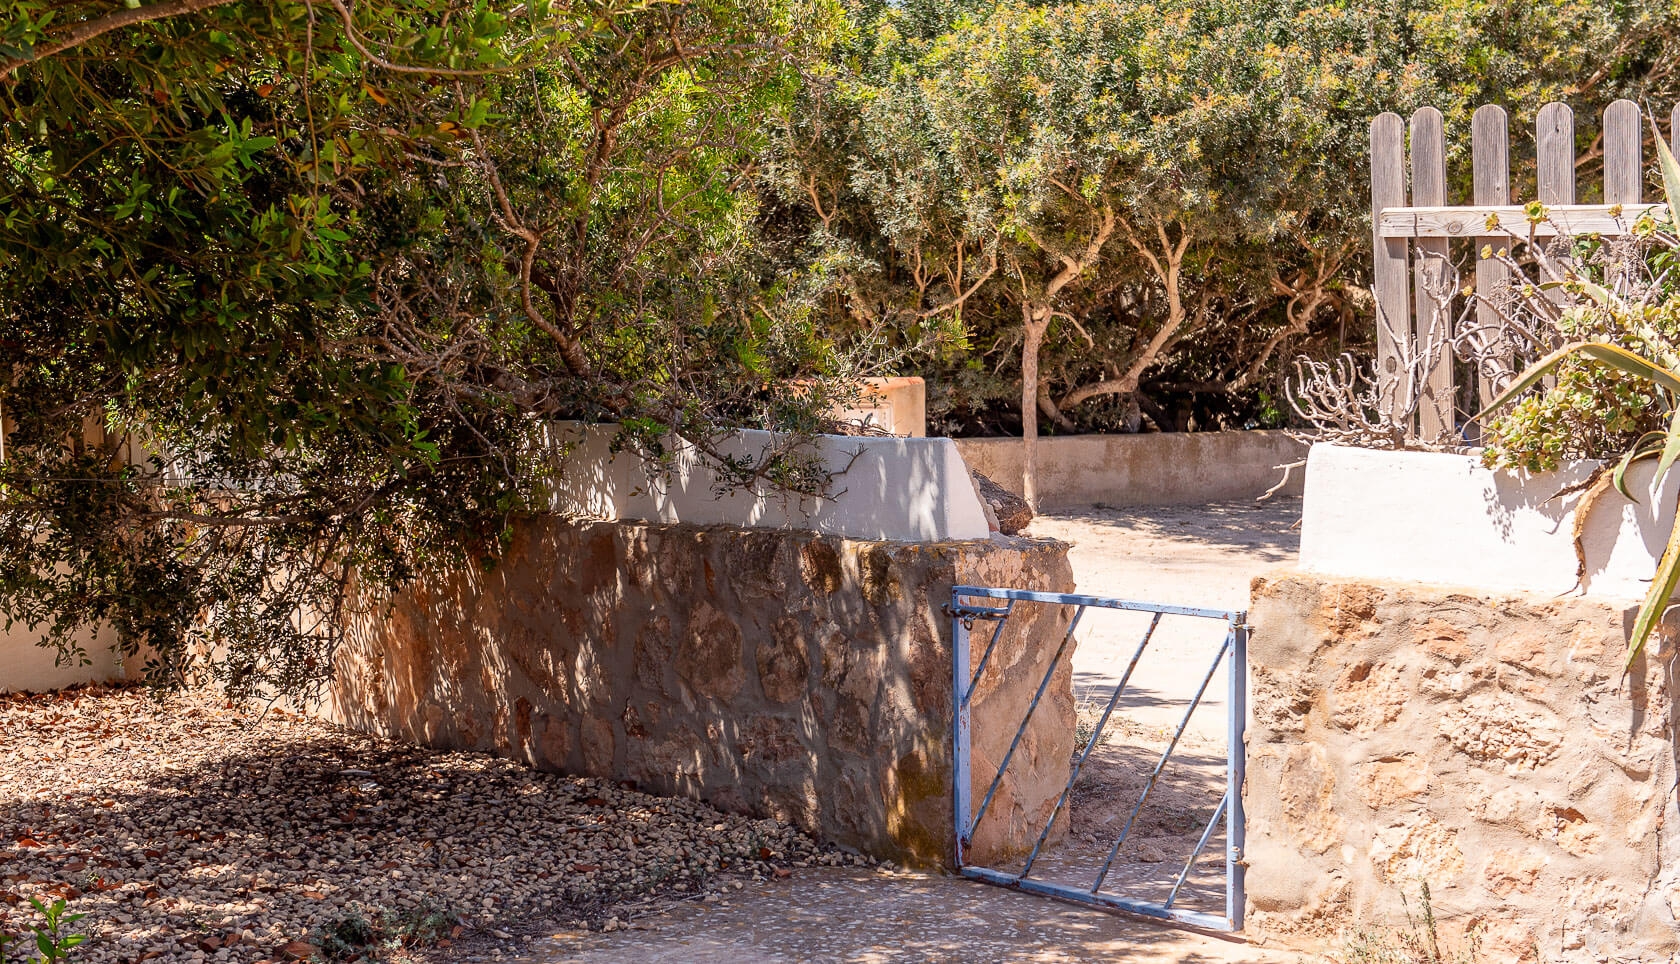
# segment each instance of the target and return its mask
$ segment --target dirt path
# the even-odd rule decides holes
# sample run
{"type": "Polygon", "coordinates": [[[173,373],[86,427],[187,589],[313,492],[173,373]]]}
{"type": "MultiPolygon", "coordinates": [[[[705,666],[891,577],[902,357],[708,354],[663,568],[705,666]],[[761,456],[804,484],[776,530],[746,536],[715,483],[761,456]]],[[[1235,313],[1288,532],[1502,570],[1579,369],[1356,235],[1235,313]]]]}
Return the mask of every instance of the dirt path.
{"type": "Polygon", "coordinates": [[[1281,964],[1303,960],[1298,956],[956,879],[909,873],[822,870],[797,874],[788,880],[753,884],[714,903],[690,902],[635,921],[630,929],[607,933],[558,935],[533,943],[526,956],[504,959],[525,964],[617,964],[790,964],[794,962],[950,962],[954,964],[1108,961],[1147,964],[1281,964]]]}
{"type": "MultiPolygon", "coordinates": [[[[1091,507],[1060,511],[1035,519],[1029,532],[1073,543],[1070,557],[1080,593],[1217,610],[1245,611],[1252,578],[1296,558],[1300,499],[1281,499],[1273,501],[1142,508],[1091,507]]],[[[1226,626],[1218,620],[1165,616],[1136,667],[1119,707],[1132,721],[1167,734],[1176,728],[1225,639],[1226,626]]],[[[1074,660],[1076,695],[1086,702],[1105,702],[1121,678],[1150,621],[1143,614],[1089,610],[1082,621],[1074,660]]],[[[1205,742],[1223,741],[1226,733],[1227,676],[1219,670],[1191,721],[1191,731],[1205,742]]]]}

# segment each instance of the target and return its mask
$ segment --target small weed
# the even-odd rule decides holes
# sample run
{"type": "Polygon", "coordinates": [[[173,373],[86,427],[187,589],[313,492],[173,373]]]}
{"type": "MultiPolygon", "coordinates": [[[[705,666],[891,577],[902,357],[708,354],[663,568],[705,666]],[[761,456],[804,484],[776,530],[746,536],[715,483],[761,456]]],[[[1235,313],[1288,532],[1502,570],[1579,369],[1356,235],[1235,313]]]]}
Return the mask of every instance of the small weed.
{"type": "Polygon", "coordinates": [[[88,916],[80,913],[74,914],[66,913],[67,901],[61,898],[48,905],[35,898],[30,898],[29,903],[44,920],[41,924],[26,926],[24,933],[16,935],[0,932],[0,963],[40,961],[44,964],[72,961],[72,951],[88,939],[86,934],[70,932],[70,926],[88,916]],[[9,948],[13,945],[22,945],[22,956],[14,958],[9,948]]]}
{"type": "Polygon", "coordinates": [[[312,938],[323,960],[338,962],[385,960],[391,953],[434,943],[452,934],[460,924],[459,915],[446,908],[424,900],[418,907],[402,910],[382,909],[371,912],[354,909],[318,928],[312,938]]]}
{"type": "Polygon", "coordinates": [[[1473,927],[1466,933],[1464,945],[1457,948],[1443,948],[1432,906],[1430,891],[1427,883],[1422,883],[1420,889],[1420,912],[1414,917],[1411,905],[1402,892],[1402,901],[1406,908],[1406,929],[1402,931],[1376,932],[1357,931],[1348,938],[1338,958],[1346,964],[1477,964],[1480,960],[1480,931],[1473,927]]]}
{"type": "MultiPolygon", "coordinates": [[[[1105,701],[1093,700],[1079,700],[1076,707],[1076,723],[1074,753],[1075,759],[1081,754],[1094,735],[1107,705],[1105,701]]],[[[1112,734],[1106,727],[1100,743],[1106,743],[1112,734]]]]}

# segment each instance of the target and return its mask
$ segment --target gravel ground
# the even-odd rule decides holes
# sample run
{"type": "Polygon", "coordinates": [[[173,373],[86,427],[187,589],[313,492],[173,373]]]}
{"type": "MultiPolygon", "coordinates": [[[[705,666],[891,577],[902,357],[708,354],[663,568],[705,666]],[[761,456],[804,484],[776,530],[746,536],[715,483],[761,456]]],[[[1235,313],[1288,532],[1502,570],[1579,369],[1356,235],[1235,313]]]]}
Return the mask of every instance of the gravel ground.
{"type": "Polygon", "coordinates": [[[678,899],[713,899],[750,881],[785,878],[802,867],[864,864],[863,859],[825,849],[785,824],[726,814],[689,800],[656,797],[604,782],[536,773],[488,755],[430,750],[380,741],[278,711],[260,713],[197,695],[160,703],[134,689],[84,689],[49,695],[0,696],[0,933],[16,933],[38,920],[27,899],[65,897],[93,938],[77,952],[85,961],[280,961],[412,938],[413,949],[390,951],[387,959],[420,961],[498,959],[555,930],[614,930],[644,910],[678,899]]]}

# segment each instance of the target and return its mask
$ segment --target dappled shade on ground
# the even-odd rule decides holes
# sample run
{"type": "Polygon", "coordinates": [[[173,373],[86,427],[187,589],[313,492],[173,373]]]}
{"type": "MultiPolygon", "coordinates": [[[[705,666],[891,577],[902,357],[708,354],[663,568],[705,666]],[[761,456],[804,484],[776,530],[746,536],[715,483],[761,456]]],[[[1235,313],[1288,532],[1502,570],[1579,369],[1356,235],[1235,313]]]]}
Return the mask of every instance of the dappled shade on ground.
{"type": "Polygon", "coordinates": [[[34,922],[27,897],[65,896],[95,937],[79,952],[86,961],[199,960],[254,962],[308,952],[298,942],[321,944],[325,927],[353,935],[358,915],[393,936],[426,929],[455,947],[420,951],[422,959],[457,951],[462,940],[481,952],[518,944],[525,934],[604,920],[616,902],[648,896],[675,897],[717,890],[727,877],[768,877],[813,863],[849,861],[785,825],[721,813],[691,800],[656,797],[606,783],[539,773],[481,754],[435,751],[358,736],[321,723],[275,712],[265,715],[196,696],[157,703],[138,690],[83,690],[58,695],[0,697],[0,903],[0,933],[34,922]]]}

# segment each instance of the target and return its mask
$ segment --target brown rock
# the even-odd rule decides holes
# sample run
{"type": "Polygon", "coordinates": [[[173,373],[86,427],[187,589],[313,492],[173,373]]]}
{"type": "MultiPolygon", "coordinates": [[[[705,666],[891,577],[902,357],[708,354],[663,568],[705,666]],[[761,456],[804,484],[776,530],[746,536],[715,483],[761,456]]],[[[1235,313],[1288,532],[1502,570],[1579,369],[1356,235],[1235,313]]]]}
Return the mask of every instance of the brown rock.
{"type": "Polygon", "coordinates": [[[1496,658],[1506,664],[1515,666],[1546,677],[1559,676],[1558,659],[1550,638],[1536,633],[1515,633],[1501,636],[1495,647],[1496,658]]]}
{"type": "Polygon", "coordinates": [[[586,717],[581,722],[581,741],[583,760],[586,772],[593,775],[612,776],[616,752],[616,738],[611,722],[595,717],[586,717]]]}
{"type": "Polygon", "coordinates": [[[1458,832],[1427,817],[1386,828],[1375,835],[1370,848],[1371,861],[1386,880],[1410,885],[1420,879],[1437,886],[1446,884],[1462,872],[1464,865],[1463,855],[1457,843],[1458,832]]]}
{"type": "Polygon", "coordinates": [[[637,680],[644,685],[664,691],[665,671],[672,659],[675,649],[670,620],[666,615],[660,614],[648,620],[637,631],[634,647],[634,667],[637,680]]]}
{"type": "Polygon", "coordinates": [[[727,701],[738,693],[744,680],[742,661],[742,634],[735,622],[710,602],[702,600],[696,604],[690,616],[688,630],[677,655],[677,672],[698,694],[727,701]]]}
{"type": "Polygon", "coordinates": [[[1540,855],[1501,850],[1492,854],[1484,868],[1483,874],[1487,887],[1496,895],[1502,898],[1508,897],[1514,893],[1527,893],[1531,892],[1539,875],[1545,866],[1545,861],[1540,855]]]}
{"type": "Polygon", "coordinates": [[[1255,666],[1250,668],[1253,693],[1252,712],[1257,722],[1275,731],[1285,733],[1299,733],[1305,730],[1309,713],[1315,702],[1314,684],[1310,674],[1303,672],[1277,672],[1267,667],[1255,666]]]}
{"type": "Polygon", "coordinates": [[[625,772],[641,786],[659,788],[666,791],[693,786],[695,779],[705,771],[707,760],[706,742],[695,732],[685,727],[676,727],[658,739],[627,739],[625,755],[625,772]]]}
{"type": "Polygon", "coordinates": [[[973,477],[979,489],[981,498],[990,509],[997,521],[999,531],[1005,535],[1015,535],[1025,529],[1033,519],[1034,513],[1030,505],[1023,499],[979,472],[972,472],[973,477]]]}
{"type": "Polygon", "coordinates": [[[1552,806],[1546,811],[1551,827],[1542,827],[1543,835],[1551,837],[1563,850],[1579,858],[1597,853],[1602,849],[1601,832],[1597,825],[1588,820],[1582,812],[1572,807],[1552,806]]]}
{"type": "Polygon", "coordinates": [[[903,588],[891,551],[879,545],[865,548],[859,558],[863,596],[874,606],[885,606],[903,597],[903,588]]]}
{"type": "Polygon", "coordinates": [[[291,941],[277,948],[278,955],[285,960],[308,960],[318,952],[318,948],[314,945],[304,941],[291,941]]]}
{"type": "Polygon", "coordinates": [[[757,669],[765,697],[775,703],[788,703],[800,699],[808,692],[810,663],[808,652],[809,646],[798,617],[785,613],[774,622],[770,638],[759,642],[756,654],[757,669]]]}
{"type": "Polygon", "coordinates": [[[1332,584],[1326,586],[1321,595],[1318,618],[1322,633],[1329,640],[1336,640],[1349,635],[1369,635],[1371,622],[1375,619],[1378,605],[1382,598],[1382,591],[1374,587],[1358,584],[1332,584]]]}
{"type": "Polygon", "coordinates": [[[1374,810],[1421,794],[1428,786],[1428,768],[1426,759],[1414,754],[1405,754],[1360,765],[1355,768],[1355,783],[1365,803],[1374,810]]]}
{"type": "Polygon", "coordinates": [[[823,594],[833,593],[843,585],[844,575],[840,556],[836,548],[826,541],[818,540],[804,544],[800,550],[800,568],[801,578],[810,589],[823,594]]]}
{"type": "Polygon", "coordinates": [[[536,762],[539,767],[554,770],[563,770],[568,766],[574,742],[572,728],[567,718],[543,713],[539,718],[540,736],[536,746],[536,762]]]}
{"type": "Polygon", "coordinates": [[[635,705],[627,705],[621,719],[623,724],[626,737],[630,739],[642,739],[648,735],[647,729],[643,726],[640,713],[635,705]]]}
{"type": "Polygon", "coordinates": [[[787,536],[779,532],[747,530],[738,534],[728,543],[725,554],[725,564],[728,570],[730,583],[743,598],[766,598],[785,594],[785,588],[778,577],[778,564],[787,536]]]}
{"type": "Polygon", "coordinates": [[[784,717],[763,715],[755,717],[746,724],[736,747],[737,754],[747,766],[767,766],[774,767],[796,760],[807,759],[812,755],[801,740],[798,725],[792,720],[784,717]]]}
{"type": "Polygon", "coordinates": [[[1306,851],[1322,854],[1342,839],[1344,821],[1335,811],[1335,777],[1328,764],[1324,748],[1317,744],[1296,744],[1288,747],[1284,752],[1278,788],[1282,811],[1296,844],[1306,851]]]}
{"type": "Polygon", "coordinates": [[[1370,732],[1399,718],[1409,696],[1407,689],[1401,685],[1401,670],[1393,664],[1361,662],[1348,668],[1333,690],[1331,701],[1333,722],[1340,727],[1361,732],[1370,732]]]}
{"type": "Polygon", "coordinates": [[[1439,619],[1431,617],[1414,630],[1414,638],[1417,644],[1432,654],[1456,664],[1468,659],[1472,654],[1465,630],[1439,619]]]}
{"type": "Polygon", "coordinates": [[[869,756],[873,747],[870,737],[870,704],[858,699],[842,696],[836,702],[835,709],[827,734],[828,742],[833,749],[869,756]]]}
{"type": "Polygon", "coordinates": [[[1533,768],[1544,764],[1556,757],[1562,745],[1563,733],[1561,722],[1553,712],[1537,707],[1527,706],[1503,695],[1474,693],[1443,713],[1438,722],[1443,736],[1458,749],[1475,759],[1485,761],[1502,761],[1514,767],[1533,768]]]}

